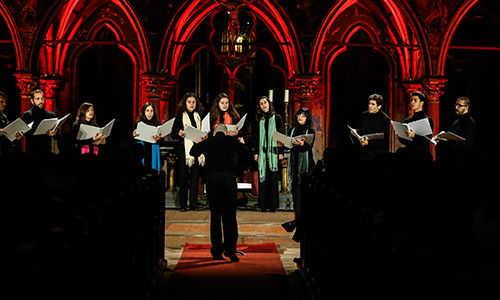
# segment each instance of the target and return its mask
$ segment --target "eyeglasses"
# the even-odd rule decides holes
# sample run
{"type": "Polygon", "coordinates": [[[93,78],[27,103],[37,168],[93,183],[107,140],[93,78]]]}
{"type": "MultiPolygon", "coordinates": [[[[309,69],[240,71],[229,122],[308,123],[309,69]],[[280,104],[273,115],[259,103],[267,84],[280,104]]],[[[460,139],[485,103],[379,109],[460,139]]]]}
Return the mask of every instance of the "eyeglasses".
{"type": "Polygon", "coordinates": [[[467,107],[467,105],[463,105],[463,104],[456,103],[456,108],[457,106],[460,107],[467,107]]]}

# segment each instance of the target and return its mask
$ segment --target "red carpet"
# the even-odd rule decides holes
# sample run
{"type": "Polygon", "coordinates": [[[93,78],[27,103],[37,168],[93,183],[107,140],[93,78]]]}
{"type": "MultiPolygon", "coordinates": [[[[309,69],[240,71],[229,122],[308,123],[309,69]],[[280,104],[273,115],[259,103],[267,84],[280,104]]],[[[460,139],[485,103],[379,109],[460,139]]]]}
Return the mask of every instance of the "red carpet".
{"type": "Polygon", "coordinates": [[[245,252],[246,256],[238,255],[241,262],[231,263],[228,258],[225,262],[213,260],[209,250],[211,245],[195,244],[186,244],[180,260],[175,270],[167,284],[167,294],[170,299],[233,299],[237,300],[248,299],[258,300],[263,299],[291,299],[291,292],[278,252],[274,243],[253,245],[238,245],[237,250],[245,252]]]}

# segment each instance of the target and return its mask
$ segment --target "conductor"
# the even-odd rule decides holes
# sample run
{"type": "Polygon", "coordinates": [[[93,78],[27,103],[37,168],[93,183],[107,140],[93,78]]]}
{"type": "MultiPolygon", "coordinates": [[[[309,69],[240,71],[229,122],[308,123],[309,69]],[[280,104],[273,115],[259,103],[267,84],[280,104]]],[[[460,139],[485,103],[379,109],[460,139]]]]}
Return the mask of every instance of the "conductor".
{"type": "Polygon", "coordinates": [[[214,130],[214,134],[206,139],[199,138],[198,143],[193,146],[190,151],[190,155],[194,157],[204,154],[205,158],[206,184],[206,191],[211,213],[210,233],[212,246],[210,251],[214,260],[224,260],[222,253],[233,262],[239,262],[239,258],[236,255],[236,245],[238,237],[238,231],[236,215],[237,191],[236,175],[237,167],[237,159],[244,155],[248,155],[248,151],[244,145],[244,140],[227,135],[227,127],[223,124],[218,124],[214,130]],[[221,219],[224,236],[224,242],[222,242],[221,219]]]}

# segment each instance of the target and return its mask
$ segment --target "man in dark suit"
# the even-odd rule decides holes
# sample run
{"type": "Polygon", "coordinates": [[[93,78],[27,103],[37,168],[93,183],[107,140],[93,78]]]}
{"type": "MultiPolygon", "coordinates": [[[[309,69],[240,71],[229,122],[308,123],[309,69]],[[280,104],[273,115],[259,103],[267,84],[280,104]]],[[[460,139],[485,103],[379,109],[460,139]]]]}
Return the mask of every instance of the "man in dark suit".
{"type": "Polygon", "coordinates": [[[237,158],[248,155],[248,151],[243,144],[244,140],[227,135],[227,127],[222,124],[218,124],[214,130],[214,135],[205,140],[199,139],[197,144],[192,147],[189,154],[195,157],[205,154],[206,187],[207,197],[209,203],[211,215],[211,223],[210,230],[212,247],[210,251],[215,260],[223,260],[222,253],[226,256],[233,262],[238,262],[239,258],[236,255],[236,245],[238,237],[238,232],[236,214],[237,192],[236,172],[237,170],[237,158]],[[224,234],[224,243],[222,243],[221,220],[224,234]]]}

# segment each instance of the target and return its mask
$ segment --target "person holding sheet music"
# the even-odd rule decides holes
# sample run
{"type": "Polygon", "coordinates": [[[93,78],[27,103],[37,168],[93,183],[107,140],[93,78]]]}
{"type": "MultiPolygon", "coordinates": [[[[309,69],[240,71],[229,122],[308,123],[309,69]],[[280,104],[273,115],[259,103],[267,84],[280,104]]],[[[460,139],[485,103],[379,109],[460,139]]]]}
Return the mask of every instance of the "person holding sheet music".
{"type": "MultiPolygon", "coordinates": [[[[7,117],[3,112],[6,106],[7,102],[7,97],[5,93],[0,91],[0,154],[10,147],[11,143],[4,135],[3,127],[4,129],[9,123],[9,121],[7,117]]],[[[16,139],[19,139],[23,137],[22,133],[18,132],[16,132],[16,139]]]]}
{"type": "Polygon", "coordinates": [[[273,139],[273,133],[276,131],[284,133],[283,122],[281,116],[276,114],[272,103],[267,96],[261,96],[258,100],[256,111],[256,121],[252,129],[254,149],[254,159],[258,162],[259,182],[259,190],[258,201],[261,211],[265,212],[269,209],[270,212],[275,212],[279,205],[279,189],[278,185],[279,177],[279,161],[283,159],[283,155],[284,151],[282,147],[278,147],[277,143],[273,139]]]}
{"type": "Polygon", "coordinates": [[[202,121],[200,115],[203,110],[202,104],[194,93],[189,92],[184,95],[177,107],[177,115],[172,127],[171,138],[180,140],[178,166],[179,174],[179,196],[181,211],[186,211],[188,200],[188,185],[189,187],[189,202],[190,210],[198,210],[197,206],[198,196],[200,166],[203,166],[205,160],[203,155],[196,158],[189,154],[194,142],[184,138],[186,134],[184,130],[190,125],[200,130],[202,121]]]}
{"type": "MultiPolygon", "coordinates": [[[[432,135],[425,136],[421,136],[417,134],[411,129],[405,132],[408,137],[412,139],[412,141],[399,137],[398,138],[401,143],[407,147],[410,151],[418,153],[423,153],[426,155],[431,155],[430,150],[430,139],[432,135]]],[[[426,96],[421,92],[415,91],[411,93],[410,104],[412,109],[414,113],[413,116],[407,118],[401,123],[409,123],[427,118],[432,129],[432,131],[434,127],[433,120],[424,113],[423,107],[426,100],[426,96]]]]}
{"type": "MultiPolygon", "coordinates": [[[[301,213],[300,188],[301,178],[303,174],[311,174],[314,170],[315,165],[312,150],[315,138],[311,143],[306,143],[304,139],[294,139],[292,143],[293,146],[290,150],[290,155],[288,167],[288,184],[291,188],[293,197],[295,214],[296,219],[300,218],[301,213]]],[[[315,135],[315,129],[313,128],[312,117],[310,110],[304,107],[299,109],[292,121],[292,128],[290,132],[291,137],[309,134],[315,135]]]]}
{"type": "MultiPolygon", "coordinates": [[[[72,129],[73,135],[77,138],[80,127],[83,124],[97,127],[96,114],[92,103],[84,102],[79,108],[77,113],[76,120],[73,125],[72,129]]],[[[102,145],[106,143],[106,136],[102,134],[97,134],[92,138],[84,140],[77,140],[77,154],[83,154],[92,153],[98,156],[99,150],[99,145],[102,145]]]]}
{"type": "Polygon", "coordinates": [[[368,99],[368,110],[363,112],[360,119],[359,128],[357,131],[358,135],[363,136],[370,134],[374,134],[383,133],[383,139],[378,139],[368,140],[366,137],[360,141],[361,146],[362,144],[361,155],[362,159],[366,161],[370,161],[377,156],[384,154],[388,152],[389,145],[390,119],[381,109],[383,102],[383,96],[376,94],[371,94],[368,99]]]}
{"type": "MultiPolygon", "coordinates": [[[[225,93],[219,93],[216,97],[212,105],[210,112],[211,129],[213,130],[217,124],[234,125],[239,121],[241,117],[228,97],[225,93]]],[[[229,131],[228,134],[232,136],[237,136],[239,131],[229,131]]]]}
{"type": "MultiPolygon", "coordinates": [[[[155,144],[143,141],[137,141],[144,146],[144,157],[143,162],[144,166],[160,171],[161,167],[160,152],[160,147],[158,143],[155,144]]],[[[140,115],[138,117],[134,126],[133,136],[135,137],[139,135],[136,131],[137,125],[141,122],[151,126],[157,126],[161,125],[161,122],[152,103],[148,102],[142,106],[140,115]]],[[[161,138],[161,134],[159,135],[154,135],[152,140],[159,141],[161,138]]]]}
{"type": "Polygon", "coordinates": [[[470,114],[471,100],[466,96],[458,98],[455,104],[455,114],[459,117],[451,124],[450,132],[459,136],[460,137],[466,139],[463,141],[453,141],[439,142],[436,148],[437,154],[444,154],[453,159],[465,159],[469,158],[473,150],[473,146],[476,132],[476,123],[470,114]]]}
{"type": "Polygon", "coordinates": [[[24,112],[21,118],[26,124],[33,122],[32,129],[25,134],[26,138],[26,151],[43,152],[52,153],[52,142],[53,138],[56,139],[56,135],[59,130],[57,128],[48,132],[48,134],[38,135],[33,135],[33,134],[44,119],[57,118],[55,113],[49,111],[44,108],[45,102],[45,97],[43,91],[39,89],[36,89],[31,92],[31,100],[32,108],[24,112]]]}

